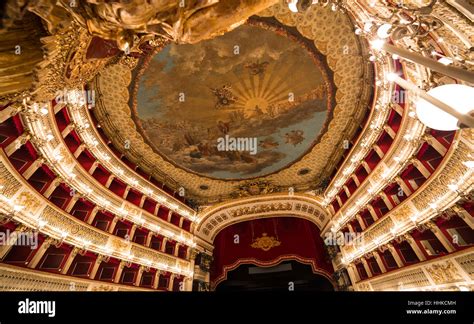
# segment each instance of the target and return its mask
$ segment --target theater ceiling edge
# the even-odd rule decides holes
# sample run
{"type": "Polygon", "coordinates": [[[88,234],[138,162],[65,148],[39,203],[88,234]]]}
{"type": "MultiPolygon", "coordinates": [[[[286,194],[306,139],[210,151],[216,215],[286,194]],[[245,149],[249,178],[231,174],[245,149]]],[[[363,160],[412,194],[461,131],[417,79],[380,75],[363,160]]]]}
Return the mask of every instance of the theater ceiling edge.
{"type": "Polygon", "coordinates": [[[343,141],[351,139],[364,116],[369,103],[371,84],[361,47],[352,31],[353,27],[347,15],[314,6],[303,15],[295,16],[285,7],[276,5],[253,17],[244,25],[225,35],[193,45],[176,45],[163,42],[139,58],[123,60],[108,66],[89,85],[97,91],[99,99],[93,110],[101,126],[116,147],[131,160],[176,188],[184,187],[186,197],[203,204],[235,198],[278,192],[316,190],[324,185],[343,153],[343,141]],[[217,151],[214,142],[226,137],[231,138],[256,138],[258,154],[217,151]]]}

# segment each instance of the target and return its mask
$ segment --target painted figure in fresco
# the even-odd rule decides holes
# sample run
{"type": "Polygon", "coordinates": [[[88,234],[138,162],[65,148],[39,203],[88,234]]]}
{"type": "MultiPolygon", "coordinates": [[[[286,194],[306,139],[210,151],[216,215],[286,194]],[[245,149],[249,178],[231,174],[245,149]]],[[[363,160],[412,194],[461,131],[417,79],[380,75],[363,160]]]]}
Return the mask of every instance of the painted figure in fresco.
{"type": "Polygon", "coordinates": [[[234,96],[231,90],[231,86],[227,85],[225,85],[221,87],[223,88],[211,88],[212,93],[213,93],[217,100],[215,106],[216,110],[227,106],[231,106],[233,104],[237,101],[237,97],[234,96]]]}
{"type": "Polygon", "coordinates": [[[245,68],[249,69],[249,71],[251,75],[264,75],[267,67],[268,67],[269,63],[269,62],[266,61],[261,63],[257,62],[251,63],[247,63],[245,66],[245,68]]]}
{"type": "Polygon", "coordinates": [[[303,135],[304,135],[304,131],[300,130],[293,130],[289,133],[287,133],[285,134],[286,142],[295,146],[301,143],[305,139],[303,135]]]}

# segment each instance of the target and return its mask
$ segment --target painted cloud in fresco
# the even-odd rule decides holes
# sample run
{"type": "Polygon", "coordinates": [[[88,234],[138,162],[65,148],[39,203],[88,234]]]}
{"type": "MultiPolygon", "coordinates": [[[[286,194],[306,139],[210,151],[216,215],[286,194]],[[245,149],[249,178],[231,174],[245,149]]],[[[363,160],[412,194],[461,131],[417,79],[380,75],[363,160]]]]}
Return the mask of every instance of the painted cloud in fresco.
{"type": "Polygon", "coordinates": [[[274,172],[297,160],[312,147],[324,124],[327,114],[327,95],[321,72],[306,49],[288,38],[256,26],[245,25],[233,31],[215,39],[192,45],[169,45],[153,57],[140,80],[137,97],[137,112],[141,125],[141,130],[156,151],[178,166],[209,177],[228,179],[252,178],[274,172]],[[257,138],[258,152],[254,155],[246,151],[218,151],[218,140],[226,136],[234,138],[257,138]]]}

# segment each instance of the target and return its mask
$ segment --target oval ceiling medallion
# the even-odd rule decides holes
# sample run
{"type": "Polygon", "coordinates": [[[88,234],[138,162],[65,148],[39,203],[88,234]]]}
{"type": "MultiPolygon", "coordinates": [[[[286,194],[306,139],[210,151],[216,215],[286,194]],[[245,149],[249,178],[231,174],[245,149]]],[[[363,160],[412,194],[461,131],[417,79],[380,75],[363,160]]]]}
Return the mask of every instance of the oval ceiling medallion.
{"type": "Polygon", "coordinates": [[[245,179],[259,177],[276,172],[301,159],[319,140],[331,116],[332,89],[328,71],[320,59],[321,55],[303,40],[282,28],[261,22],[253,22],[214,39],[191,45],[168,44],[148,58],[139,72],[133,99],[134,103],[133,116],[140,132],[150,146],[159,154],[178,167],[207,177],[221,179],[245,179]]]}

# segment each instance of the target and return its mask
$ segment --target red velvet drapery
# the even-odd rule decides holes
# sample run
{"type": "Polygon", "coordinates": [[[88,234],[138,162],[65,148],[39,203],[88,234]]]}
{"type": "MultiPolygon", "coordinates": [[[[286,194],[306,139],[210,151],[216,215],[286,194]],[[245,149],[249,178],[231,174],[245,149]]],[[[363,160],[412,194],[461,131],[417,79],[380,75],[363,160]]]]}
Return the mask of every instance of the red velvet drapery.
{"type": "Polygon", "coordinates": [[[274,266],[285,260],[294,260],[311,265],[314,272],[323,275],[329,279],[334,271],[331,263],[324,248],[324,244],[316,225],[307,220],[291,217],[276,217],[249,221],[235,224],[223,229],[216,237],[214,241],[214,258],[211,268],[211,281],[213,287],[226,278],[227,272],[236,268],[242,264],[252,264],[262,266],[274,266]],[[266,251],[262,248],[252,247],[252,243],[263,237],[265,232],[267,237],[273,237],[278,243],[266,251]]]}

